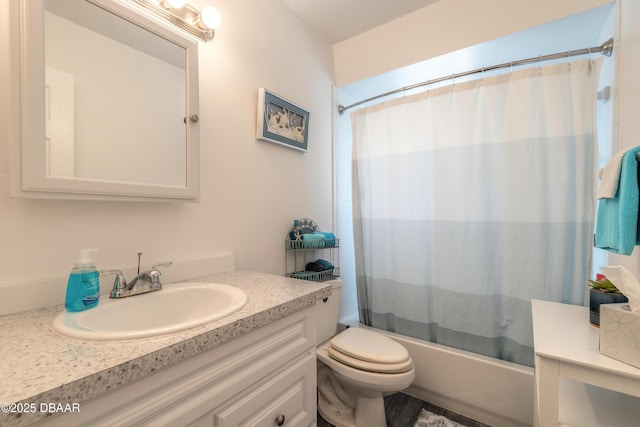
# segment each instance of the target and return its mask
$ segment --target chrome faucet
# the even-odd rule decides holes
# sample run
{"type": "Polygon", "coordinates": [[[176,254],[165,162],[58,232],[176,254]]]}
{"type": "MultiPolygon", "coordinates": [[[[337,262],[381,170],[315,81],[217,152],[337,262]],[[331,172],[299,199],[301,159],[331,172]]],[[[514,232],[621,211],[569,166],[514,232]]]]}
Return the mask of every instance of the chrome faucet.
{"type": "Polygon", "coordinates": [[[160,280],[161,272],[157,269],[160,267],[167,267],[172,265],[171,261],[160,263],[152,266],[150,270],[140,272],[140,260],[142,253],[138,253],[138,274],[128,285],[121,270],[114,269],[110,270],[101,270],[100,273],[101,276],[113,274],[116,276],[113,287],[110,294],[110,298],[122,298],[155,291],[163,289],[160,280]]]}

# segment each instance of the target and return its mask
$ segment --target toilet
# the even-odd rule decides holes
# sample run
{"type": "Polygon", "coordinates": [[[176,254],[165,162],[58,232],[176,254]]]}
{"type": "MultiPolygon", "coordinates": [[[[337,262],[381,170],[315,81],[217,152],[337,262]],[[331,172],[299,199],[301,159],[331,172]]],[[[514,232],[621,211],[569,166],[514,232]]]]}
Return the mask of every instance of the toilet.
{"type": "Polygon", "coordinates": [[[342,281],[337,279],[330,281],[333,287],[332,296],[316,303],[318,345],[316,351],[318,362],[318,411],[325,420],[337,427],[386,427],[383,396],[403,390],[409,386],[415,378],[415,369],[409,353],[402,345],[382,334],[366,328],[354,327],[348,328],[336,335],[338,327],[338,319],[342,281]]]}

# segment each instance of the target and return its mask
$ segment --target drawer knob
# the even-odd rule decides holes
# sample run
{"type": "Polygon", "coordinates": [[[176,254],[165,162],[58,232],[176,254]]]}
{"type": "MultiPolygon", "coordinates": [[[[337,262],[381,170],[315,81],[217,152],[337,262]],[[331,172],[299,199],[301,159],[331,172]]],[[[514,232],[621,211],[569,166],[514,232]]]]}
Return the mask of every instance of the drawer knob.
{"type": "Polygon", "coordinates": [[[277,426],[280,427],[285,423],[285,415],[283,414],[278,417],[277,417],[275,421],[277,426]]]}

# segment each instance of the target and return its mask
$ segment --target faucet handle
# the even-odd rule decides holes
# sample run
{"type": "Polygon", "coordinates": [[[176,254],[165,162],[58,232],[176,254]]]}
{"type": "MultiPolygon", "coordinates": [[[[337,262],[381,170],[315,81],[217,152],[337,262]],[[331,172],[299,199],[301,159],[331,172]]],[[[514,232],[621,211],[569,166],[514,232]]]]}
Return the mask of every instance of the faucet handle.
{"type": "Polygon", "coordinates": [[[123,274],[121,270],[114,269],[110,270],[100,270],[99,273],[100,276],[104,276],[114,274],[116,276],[113,287],[111,292],[112,296],[127,288],[127,284],[123,274]]]}
{"type": "Polygon", "coordinates": [[[158,284],[160,281],[161,272],[157,270],[151,270],[142,274],[144,274],[143,278],[144,277],[150,284],[158,284]]]}
{"type": "Polygon", "coordinates": [[[153,270],[157,270],[158,267],[167,267],[172,266],[172,261],[165,261],[167,262],[163,262],[153,265],[152,265],[151,269],[153,270]]]}
{"type": "Polygon", "coordinates": [[[158,285],[159,287],[163,286],[160,283],[160,277],[162,273],[157,269],[160,267],[167,267],[172,265],[172,261],[168,261],[153,265],[149,271],[143,273],[146,280],[147,280],[153,285],[158,285]]]}

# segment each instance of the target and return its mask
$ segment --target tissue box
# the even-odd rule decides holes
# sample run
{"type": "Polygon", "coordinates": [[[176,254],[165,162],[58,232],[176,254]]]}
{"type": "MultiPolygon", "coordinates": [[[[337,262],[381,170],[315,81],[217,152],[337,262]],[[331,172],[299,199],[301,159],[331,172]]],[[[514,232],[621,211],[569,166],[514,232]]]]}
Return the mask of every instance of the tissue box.
{"type": "Polygon", "coordinates": [[[631,312],[628,303],[619,303],[617,304],[604,304],[600,306],[599,352],[604,355],[621,361],[633,366],[640,368],[640,315],[631,312]]]}

